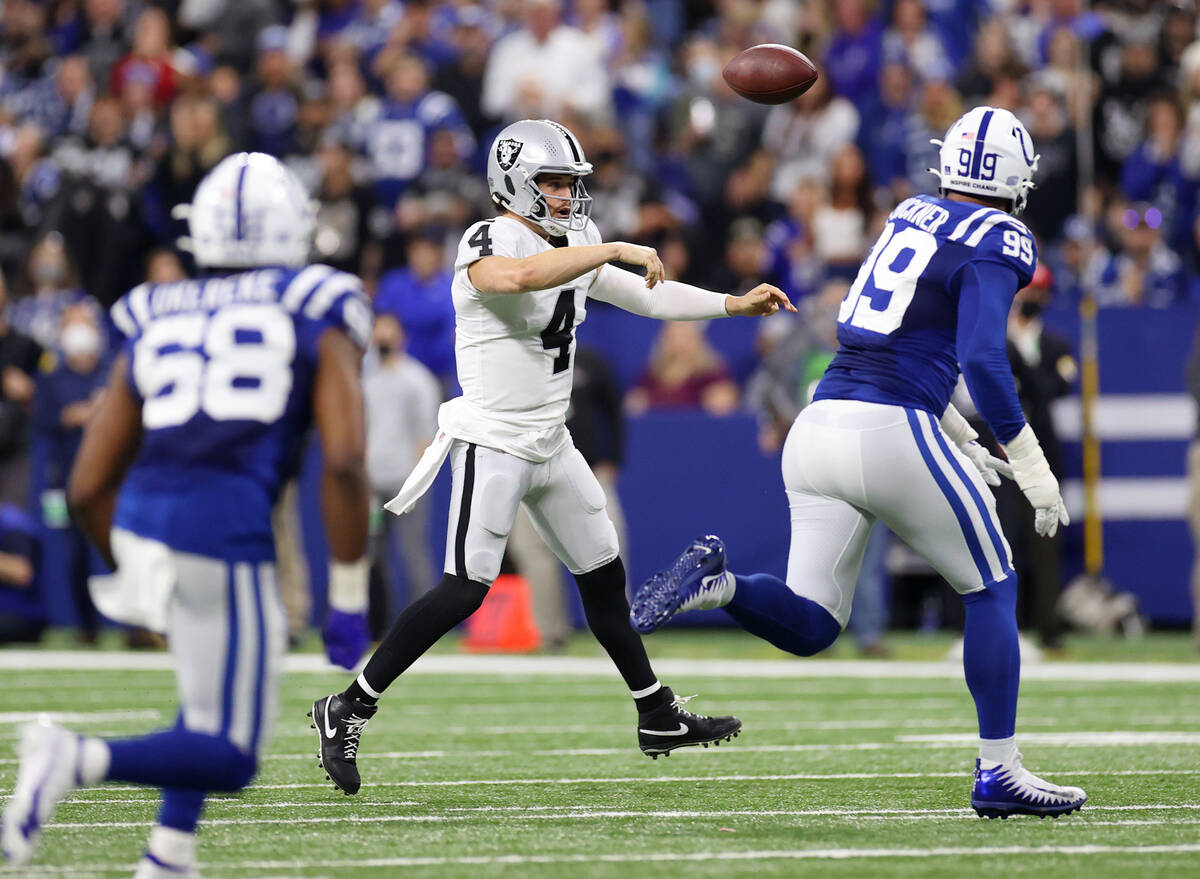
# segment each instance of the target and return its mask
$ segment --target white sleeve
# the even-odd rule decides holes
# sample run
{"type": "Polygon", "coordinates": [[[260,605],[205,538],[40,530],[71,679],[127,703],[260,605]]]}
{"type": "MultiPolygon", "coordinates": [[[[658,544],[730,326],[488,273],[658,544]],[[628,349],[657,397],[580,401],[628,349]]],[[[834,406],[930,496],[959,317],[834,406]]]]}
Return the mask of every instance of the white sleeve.
{"type": "Polygon", "coordinates": [[[606,264],[600,268],[589,292],[589,296],[615,305],[630,312],[653,318],[668,320],[704,320],[729,316],[725,304],[726,296],[676,281],[662,281],[652,289],[646,288],[644,278],[634,273],[606,264]]]}

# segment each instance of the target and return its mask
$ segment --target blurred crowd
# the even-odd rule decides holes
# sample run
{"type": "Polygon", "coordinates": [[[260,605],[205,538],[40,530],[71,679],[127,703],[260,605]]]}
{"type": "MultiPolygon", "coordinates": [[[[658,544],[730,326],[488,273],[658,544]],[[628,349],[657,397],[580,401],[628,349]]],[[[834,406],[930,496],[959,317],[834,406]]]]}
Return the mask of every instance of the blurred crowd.
{"type": "MultiPolygon", "coordinates": [[[[7,302],[0,331],[0,458],[27,457],[30,431],[44,434],[33,478],[43,491],[58,488],[111,349],[104,307],[142,280],[174,280],[190,273],[185,224],[171,213],[220,159],[234,150],[260,150],[283,158],[310,188],[319,206],[314,259],[362,275],[380,313],[394,316],[408,353],[452,393],[454,365],[449,265],[460,234],[473,220],[493,213],[482,174],[491,140],[505,123],[525,117],[552,117],[575,130],[592,164],[593,216],[605,237],[656,245],[669,276],[733,294],[770,280],[801,302],[801,317],[764,321],[750,370],[739,369],[696,325],[665,325],[625,402],[627,412],[693,406],[718,415],[746,406],[761,415],[764,448],[772,450],[831,356],[836,307],[891,208],[910,194],[934,191],[931,145],[964,110],[981,102],[1011,109],[1027,124],[1042,157],[1027,215],[1045,264],[1034,306],[1075,308],[1086,288],[1102,307],[1163,307],[1195,298],[1200,219],[1200,58],[1195,5],[1186,0],[622,0],[3,0],[0,45],[0,264],[7,302]],[[812,58],[822,74],[810,92],[791,104],[767,108],[738,98],[722,81],[721,68],[737,51],[764,41],[796,46],[812,58]]],[[[0,496],[18,503],[26,496],[20,468],[2,467],[0,496]]],[[[43,517],[59,502],[42,494],[43,517]]]]}

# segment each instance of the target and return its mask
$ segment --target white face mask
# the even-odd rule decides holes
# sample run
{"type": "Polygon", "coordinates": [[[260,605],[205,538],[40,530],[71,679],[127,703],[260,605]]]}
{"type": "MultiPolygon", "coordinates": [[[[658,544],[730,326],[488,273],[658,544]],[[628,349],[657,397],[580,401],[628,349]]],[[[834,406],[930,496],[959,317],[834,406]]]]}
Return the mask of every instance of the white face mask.
{"type": "Polygon", "coordinates": [[[101,347],[101,337],[99,332],[93,327],[87,324],[77,323],[68,326],[62,331],[60,342],[64,354],[68,357],[84,357],[99,354],[101,347]]]}

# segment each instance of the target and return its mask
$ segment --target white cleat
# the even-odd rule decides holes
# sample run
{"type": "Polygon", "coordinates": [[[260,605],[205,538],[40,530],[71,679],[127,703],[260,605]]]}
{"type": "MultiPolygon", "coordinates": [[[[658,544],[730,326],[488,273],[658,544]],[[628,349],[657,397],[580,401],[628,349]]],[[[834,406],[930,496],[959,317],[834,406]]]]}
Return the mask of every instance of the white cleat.
{"type": "Polygon", "coordinates": [[[57,805],[81,784],[79,769],[82,739],[43,717],[22,727],[18,746],[19,770],[12,796],[4,812],[1,839],[4,854],[12,864],[20,866],[29,864],[43,826],[52,816],[57,805]]]}

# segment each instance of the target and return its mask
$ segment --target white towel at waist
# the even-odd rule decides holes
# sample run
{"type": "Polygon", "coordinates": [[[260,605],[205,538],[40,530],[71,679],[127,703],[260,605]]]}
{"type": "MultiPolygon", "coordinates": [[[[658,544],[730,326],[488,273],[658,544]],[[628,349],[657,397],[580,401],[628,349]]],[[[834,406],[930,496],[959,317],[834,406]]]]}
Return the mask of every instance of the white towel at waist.
{"type": "Polygon", "coordinates": [[[398,516],[410,512],[419,500],[431,487],[449,453],[453,438],[443,430],[439,430],[431,443],[426,449],[396,496],[384,505],[384,509],[398,516]]]}

